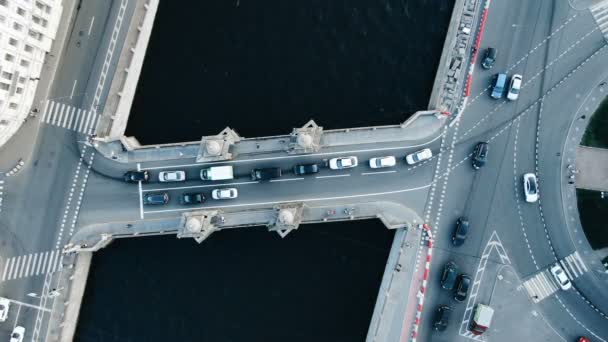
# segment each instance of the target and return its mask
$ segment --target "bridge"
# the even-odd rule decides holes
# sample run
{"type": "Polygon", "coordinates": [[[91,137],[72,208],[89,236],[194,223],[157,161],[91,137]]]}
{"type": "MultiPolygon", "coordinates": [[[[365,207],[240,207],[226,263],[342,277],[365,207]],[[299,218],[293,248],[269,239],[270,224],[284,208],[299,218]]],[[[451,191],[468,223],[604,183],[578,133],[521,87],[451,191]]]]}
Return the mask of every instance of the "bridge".
{"type": "Polygon", "coordinates": [[[274,137],[242,137],[232,128],[194,142],[142,147],[135,138],[123,136],[158,1],[84,4],[73,18],[76,4],[66,4],[64,36],[53,48],[60,59],[47,61],[48,92],[39,94],[40,121],[29,125],[0,151],[6,172],[2,190],[15,199],[3,204],[1,222],[7,229],[5,239],[12,239],[2,255],[3,280],[17,285],[5,288],[4,296],[35,309],[18,319],[32,340],[72,340],[92,253],[117,239],[166,234],[203,241],[216,231],[264,225],[283,237],[310,223],[377,218],[396,233],[366,340],[371,341],[448,341],[478,339],[465,328],[476,303],[491,304],[498,312],[485,340],[498,341],[536,337],[548,340],[571,340],[582,334],[599,341],[608,340],[608,301],[604,290],[608,277],[585,238],[577,215],[575,187],[569,181],[568,166],[577,162],[578,144],[592,114],[606,94],[608,77],[605,21],[607,1],[536,2],[492,0],[457,0],[428,107],[395,125],[327,130],[313,121],[274,137]],[[454,260],[474,281],[466,302],[454,305],[453,322],[443,334],[432,330],[435,306],[451,301],[451,294],[440,289],[438,278],[445,262],[454,260]],[[296,176],[287,171],[282,178],[267,182],[251,181],[249,171],[258,167],[278,167],[286,171],[301,163],[326,164],[329,158],[353,155],[359,159],[359,167],[337,171],[324,168],[316,175],[296,176]],[[523,74],[523,83],[518,101],[493,100],[487,95],[494,71],[523,74]],[[185,192],[206,192],[219,186],[238,188],[239,198],[224,203],[210,200],[202,206],[183,207],[175,200],[185,192]],[[212,165],[233,165],[236,179],[210,183],[199,180],[199,169],[212,165]],[[559,292],[551,279],[543,276],[555,262],[565,266],[575,289],[559,292]],[[533,204],[524,202],[520,176],[531,171],[539,178],[540,200],[533,204]],[[463,247],[452,247],[451,235],[457,217],[466,216],[471,223],[471,233],[463,247]],[[485,140],[490,146],[487,165],[475,172],[470,165],[474,145],[485,140]],[[66,34],[67,30],[87,32],[92,14],[107,16],[109,25],[93,31],[86,40],[66,34]],[[149,170],[153,182],[127,185],[121,178],[127,170],[149,170]],[[482,51],[491,45],[500,51],[492,73],[479,68],[482,51]],[[142,205],[143,194],[166,191],[173,200],[156,208],[142,205]],[[187,181],[178,183],[156,183],[159,171],[184,170],[187,181]],[[394,168],[372,169],[366,165],[370,158],[389,155],[398,157],[394,168]],[[410,166],[403,157],[424,148],[432,149],[432,159],[410,166]],[[75,102],[64,96],[74,91],[95,95],[75,102]],[[85,85],[73,83],[73,79],[89,79],[85,85]],[[36,142],[30,149],[24,148],[33,136],[36,142]],[[36,215],[24,214],[40,207],[36,215]]]}

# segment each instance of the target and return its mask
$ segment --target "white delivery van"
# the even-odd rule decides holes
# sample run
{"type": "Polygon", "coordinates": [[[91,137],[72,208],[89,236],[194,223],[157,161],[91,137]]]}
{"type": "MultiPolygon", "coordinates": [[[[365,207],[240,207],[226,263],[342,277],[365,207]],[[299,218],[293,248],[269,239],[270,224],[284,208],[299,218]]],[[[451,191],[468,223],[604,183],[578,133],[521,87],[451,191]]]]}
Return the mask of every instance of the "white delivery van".
{"type": "Polygon", "coordinates": [[[212,167],[201,169],[200,174],[201,179],[204,180],[216,181],[219,180],[229,180],[234,178],[233,171],[233,166],[212,166],[212,167]]]}

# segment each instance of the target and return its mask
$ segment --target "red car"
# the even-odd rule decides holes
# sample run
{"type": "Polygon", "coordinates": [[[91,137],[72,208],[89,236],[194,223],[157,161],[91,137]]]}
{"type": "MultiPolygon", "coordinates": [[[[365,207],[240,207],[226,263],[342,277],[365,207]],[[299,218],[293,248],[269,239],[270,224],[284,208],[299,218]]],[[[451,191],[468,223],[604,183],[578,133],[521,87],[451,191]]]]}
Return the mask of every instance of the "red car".
{"type": "Polygon", "coordinates": [[[590,339],[589,339],[586,337],[581,337],[576,341],[579,342],[591,342],[590,339]]]}

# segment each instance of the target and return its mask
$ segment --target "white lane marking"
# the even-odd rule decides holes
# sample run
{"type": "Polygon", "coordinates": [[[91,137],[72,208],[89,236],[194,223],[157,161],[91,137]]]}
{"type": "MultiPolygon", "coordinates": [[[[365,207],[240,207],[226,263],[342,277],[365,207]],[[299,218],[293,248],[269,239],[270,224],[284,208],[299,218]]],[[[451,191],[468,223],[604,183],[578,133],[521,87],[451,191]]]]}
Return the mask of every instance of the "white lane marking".
{"type": "Polygon", "coordinates": [[[347,177],[351,175],[349,174],[340,174],[338,175],[319,176],[314,177],[318,179],[326,178],[330,178],[343,177],[347,177]]]}
{"type": "Polygon", "coordinates": [[[137,163],[137,170],[138,172],[141,171],[141,164],[139,163],[137,163]]]}
{"type": "Polygon", "coordinates": [[[37,306],[27,303],[19,301],[13,299],[9,299],[10,301],[19,305],[19,306],[23,306],[39,310],[47,312],[51,312],[51,309],[45,308],[41,306],[37,306]]]}
{"type": "Polygon", "coordinates": [[[41,256],[41,253],[36,253],[34,256],[34,260],[32,262],[32,266],[31,275],[33,275],[35,274],[36,266],[38,261],[38,257],[41,256]]]}
{"type": "Polygon", "coordinates": [[[561,264],[562,268],[566,273],[569,279],[576,279],[572,275],[568,269],[562,258],[562,260],[559,260],[560,264],[561,264]]]}
{"type": "Polygon", "coordinates": [[[271,182],[282,182],[293,181],[304,180],[304,178],[287,178],[283,179],[275,179],[269,181],[271,182]]]}
{"type": "Polygon", "coordinates": [[[11,263],[12,260],[8,260],[5,265],[2,277],[2,281],[4,281],[6,278],[7,271],[10,263],[11,263]]]}
{"type": "Polygon", "coordinates": [[[52,101],[47,100],[45,108],[41,122],[47,122],[47,119],[50,117],[49,114],[52,110],[54,106],[55,103],[52,101]]]}
{"type": "Polygon", "coordinates": [[[39,264],[40,270],[38,270],[37,274],[41,273],[39,272],[44,272],[44,269],[46,265],[48,259],[48,255],[49,251],[45,252],[43,260],[41,264],[39,264]]]}
{"type": "MultiPolygon", "coordinates": [[[[140,215],[140,219],[144,219],[143,201],[142,182],[140,181],[138,182],[139,194],[139,201],[140,215]]],[[[140,168],[140,166],[138,162],[138,171],[140,168]]]]}
{"type": "Polygon", "coordinates": [[[55,251],[55,250],[51,252],[51,257],[50,255],[49,261],[46,272],[44,273],[49,273],[53,264],[54,264],[57,255],[55,251]]]}
{"type": "Polygon", "coordinates": [[[217,187],[215,188],[223,187],[241,185],[253,184],[257,184],[261,182],[257,181],[250,181],[248,182],[225,183],[223,184],[209,184],[205,185],[189,186],[180,187],[158,188],[141,190],[141,192],[166,191],[175,190],[193,189],[198,188],[217,187]]]}
{"type": "Polygon", "coordinates": [[[73,86],[70,94],[69,98],[72,99],[75,91],[76,83],[77,85],[77,80],[74,80],[73,86]]]}
{"type": "Polygon", "coordinates": [[[30,265],[30,263],[32,259],[33,254],[29,254],[27,260],[25,271],[25,274],[23,275],[27,276],[29,275],[30,265]]]}
{"type": "MultiPolygon", "coordinates": [[[[283,203],[313,202],[317,201],[336,200],[355,198],[374,196],[378,196],[392,194],[408,192],[415,191],[427,188],[431,186],[431,184],[427,184],[419,187],[397,190],[384,192],[363,194],[340,196],[321,198],[300,199],[285,201],[277,201],[263,202],[242,204],[219,206],[210,206],[204,207],[208,209],[225,208],[230,208],[251,206],[268,205],[273,205],[283,203]]],[[[146,213],[160,213],[186,211],[191,211],[193,208],[185,208],[183,209],[171,209],[150,211],[146,211],[146,213]]]]}
{"type": "Polygon", "coordinates": [[[65,108],[65,104],[61,103],[56,109],[51,124],[54,125],[58,125],[59,122],[65,108]]]}
{"type": "Polygon", "coordinates": [[[77,107],[72,107],[72,110],[70,111],[69,120],[68,120],[66,128],[71,130],[72,124],[75,118],[76,108],[77,107]]]}
{"type": "Polygon", "coordinates": [[[574,255],[575,257],[578,261],[582,267],[584,271],[583,273],[588,271],[588,269],[587,267],[580,256],[581,255],[577,252],[579,251],[575,251],[574,255]]]}
{"type": "Polygon", "coordinates": [[[91,19],[90,26],[88,32],[89,37],[92,31],[93,24],[95,19],[95,18],[94,15],[91,19]]]}
{"type": "Polygon", "coordinates": [[[373,175],[382,174],[395,173],[398,171],[394,170],[390,170],[388,171],[371,172],[360,173],[362,174],[360,175],[373,175]]]}
{"type": "Polygon", "coordinates": [[[80,131],[81,131],[83,126],[87,111],[79,109],[79,115],[78,113],[79,119],[79,121],[78,128],[75,130],[80,131]]]}
{"type": "Polygon", "coordinates": [[[443,136],[443,133],[427,142],[415,145],[396,147],[366,149],[346,151],[328,152],[287,156],[282,156],[259,158],[247,159],[239,160],[214,162],[196,163],[176,165],[146,167],[145,169],[151,170],[160,169],[171,169],[205,165],[228,164],[274,160],[307,157],[322,156],[333,155],[348,154],[369,152],[384,151],[406,149],[421,147],[432,143],[443,136]]]}
{"type": "Polygon", "coordinates": [[[18,276],[20,279],[23,275],[23,273],[25,269],[27,256],[24,255],[24,256],[21,263],[20,270],[18,276]]]}

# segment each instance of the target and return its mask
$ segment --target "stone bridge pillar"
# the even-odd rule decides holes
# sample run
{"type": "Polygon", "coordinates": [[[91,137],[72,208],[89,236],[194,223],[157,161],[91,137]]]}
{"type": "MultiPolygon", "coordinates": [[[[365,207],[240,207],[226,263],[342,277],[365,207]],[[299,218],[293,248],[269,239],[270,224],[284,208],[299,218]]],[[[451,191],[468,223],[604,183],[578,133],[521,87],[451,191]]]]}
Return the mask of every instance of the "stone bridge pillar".
{"type": "Polygon", "coordinates": [[[202,210],[199,211],[184,213],[182,217],[177,235],[178,238],[194,238],[199,244],[212,234],[217,229],[216,224],[220,219],[221,221],[220,211],[216,210],[202,210]]]}
{"type": "Polygon", "coordinates": [[[302,220],[302,213],[305,205],[301,202],[297,203],[281,204],[274,207],[275,214],[273,219],[268,225],[269,231],[275,231],[283,238],[292,231],[298,228],[302,220]]]}
{"type": "Polygon", "coordinates": [[[313,153],[318,151],[321,147],[321,139],[323,131],[323,127],[317,125],[313,120],[310,121],[300,128],[294,128],[290,136],[290,138],[287,152],[290,154],[313,153]]]}
{"type": "Polygon", "coordinates": [[[233,130],[227,127],[220,134],[213,136],[206,136],[202,138],[196,161],[199,162],[205,162],[229,160],[234,158],[232,146],[241,140],[241,137],[233,130]]]}

